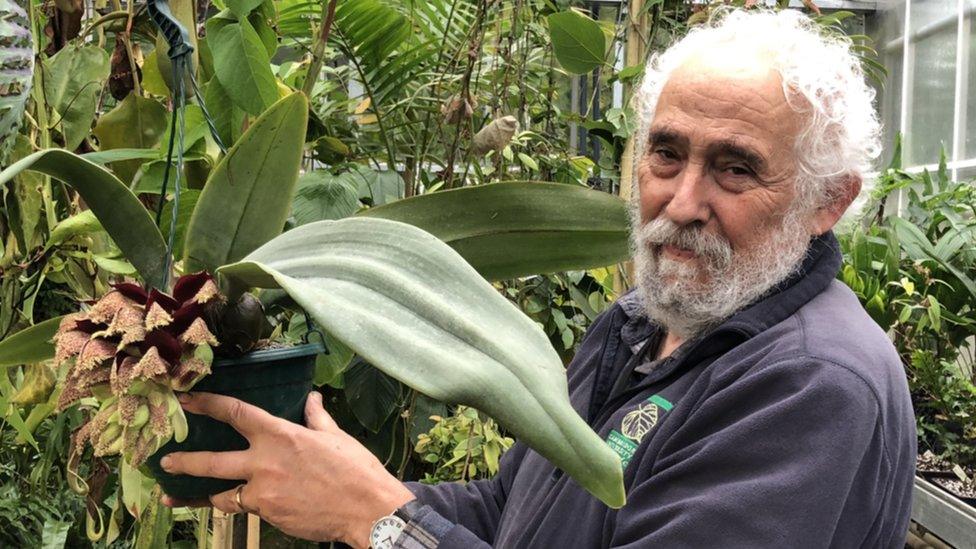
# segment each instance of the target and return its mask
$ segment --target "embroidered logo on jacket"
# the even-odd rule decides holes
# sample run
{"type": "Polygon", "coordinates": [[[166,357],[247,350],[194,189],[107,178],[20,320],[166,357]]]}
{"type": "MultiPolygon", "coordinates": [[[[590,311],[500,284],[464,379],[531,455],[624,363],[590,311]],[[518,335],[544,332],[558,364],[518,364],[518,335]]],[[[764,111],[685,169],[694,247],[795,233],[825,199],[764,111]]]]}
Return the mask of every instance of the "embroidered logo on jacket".
{"type": "Polygon", "coordinates": [[[673,408],[673,404],[662,397],[655,394],[642,403],[634,410],[624,415],[621,422],[620,430],[612,430],[607,439],[608,444],[620,457],[623,468],[627,466],[635,453],[638,446],[645,436],[655,427],[662,416],[673,408]]]}

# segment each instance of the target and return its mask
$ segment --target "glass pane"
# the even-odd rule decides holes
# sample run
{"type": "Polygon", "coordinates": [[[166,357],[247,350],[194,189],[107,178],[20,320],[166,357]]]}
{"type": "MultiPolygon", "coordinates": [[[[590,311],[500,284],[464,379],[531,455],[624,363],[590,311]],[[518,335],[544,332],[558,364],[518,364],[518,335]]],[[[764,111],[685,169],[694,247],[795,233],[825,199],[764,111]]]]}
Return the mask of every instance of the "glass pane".
{"type": "Polygon", "coordinates": [[[900,48],[896,48],[881,59],[888,71],[888,75],[884,89],[878,91],[876,105],[880,112],[882,126],[883,152],[879,161],[879,168],[886,168],[890,163],[894,148],[895,139],[900,130],[901,108],[902,95],[901,91],[903,58],[900,48]]]}
{"type": "Polygon", "coordinates": [[[976,167],[970,167],[966,168],[960,168],[958,171],[957,180],[962,181],[970,181],[976,184],[976,167]]]}
{"type": "Polygon", "coordinates": [[[937,1],[913,1],[911,5],[911,28],[910,40],[914,44],[912,90],[912,100],[909,106],[909,123],[906,132],[906,164],[912,165],[937,163],[942,146],[950,153],[952,148],[953,114],[957,25],[952,18],[956,12],[956,2],[937,1]]]}
{"type": "Polygon", "coordinates": [[[929,27],[950,24],[955,28],[956,22],[958,4],[956,0],[911,0],[911,33],[925,32],[926,27],[929,27]]]}
{"type": "Polygon", "coordinates": [[[881,2],[877,11],[865,16],[865,33],[872,38],[872,45],[878,53],[878,60],[887,68],[887,76],[883,85],[869,79],[869,83],[875,88],[876,94],[875,104],[883,127],[883,152],[877,166],[882,169],[890,164],[895,137],[900,130],[901,99],[902,95],[903,56],[902,37],[904,29],[905,2],[881,2]]]}

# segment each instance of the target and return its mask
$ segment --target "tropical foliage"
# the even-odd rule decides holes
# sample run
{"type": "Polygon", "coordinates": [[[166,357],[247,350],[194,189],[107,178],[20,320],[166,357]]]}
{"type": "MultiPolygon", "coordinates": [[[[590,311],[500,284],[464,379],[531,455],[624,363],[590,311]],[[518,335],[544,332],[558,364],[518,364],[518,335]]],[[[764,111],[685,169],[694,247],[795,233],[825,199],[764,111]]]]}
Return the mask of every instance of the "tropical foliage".
{"type": "Polygon", "coordinates": [[[843,239],[846,261],[840,276],[857,294],[872,317],[892,336],[906,369],[918,424],[920,452],[928,450],[962,466],[976,467],[976,349],[972,340],[976,332],[976,284],[971,277],[976,267],[976,189],[971,182],[951,182],[944,158],[937,172],[907,173],[900,168],[897,152],[893,164],[881,177],[873,205],[863,223],[857,226],[843,239]],[[895,216],[899,200],[904,202],[895,216]]]}

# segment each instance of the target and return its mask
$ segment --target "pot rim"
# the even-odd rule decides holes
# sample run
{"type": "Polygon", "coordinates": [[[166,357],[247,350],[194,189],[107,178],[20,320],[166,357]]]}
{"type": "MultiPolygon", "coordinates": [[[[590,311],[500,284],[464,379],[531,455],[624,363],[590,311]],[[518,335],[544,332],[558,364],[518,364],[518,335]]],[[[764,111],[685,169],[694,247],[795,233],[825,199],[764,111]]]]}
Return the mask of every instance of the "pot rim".
{"type": "Polygon", "coordinates": [[[266,349],[250,352],[240,357],[232,358],[219,358],[214,360],[213,364],[213,368],[259,363],[326,353],[326,347],[321,343],[306,343],[285,348],[266,349]]]}

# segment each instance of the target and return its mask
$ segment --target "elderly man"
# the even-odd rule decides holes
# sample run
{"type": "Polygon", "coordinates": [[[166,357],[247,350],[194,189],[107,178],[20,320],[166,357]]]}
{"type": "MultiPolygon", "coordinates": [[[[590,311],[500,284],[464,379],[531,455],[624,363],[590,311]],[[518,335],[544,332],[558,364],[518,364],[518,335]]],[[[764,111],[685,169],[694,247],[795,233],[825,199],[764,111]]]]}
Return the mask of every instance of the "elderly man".
{"type": "Polygon", "coordinates": [[[873,96],[845,40],[822,37],[808,19],[797,13],[737,12],[693,32],[649,63],[638,97],[642,118],[637,150],[633,233],[638,290],[625,296],[593,324],[568,372],[572,401],[579,412],[621,457],[629,502],[612,511],[522,443],[504,455],[499,475],[490,480],[434,486],[399,483],[364,447],[337,428],[314,393],[307,403],[308,430],[223,397],[199,394],[186,397],[184,408],[230,422],[252,441],[245,458],[205,454],[173,454],[162,465],[173,472],[249,479],[241,489],[212,497],[212,504],[227,511],[252,510],[289,533],[311,539],[339,539],[358,547],[605,547],[896,547],[903,544],[908,521],[916,446],[913,414],[900,361],[886,336],[863,311],[854,295],[834,278],[842,259],[831,229],[860,192],[863,173],[878,152],[878,123],[871,104],[873,96]]]}

